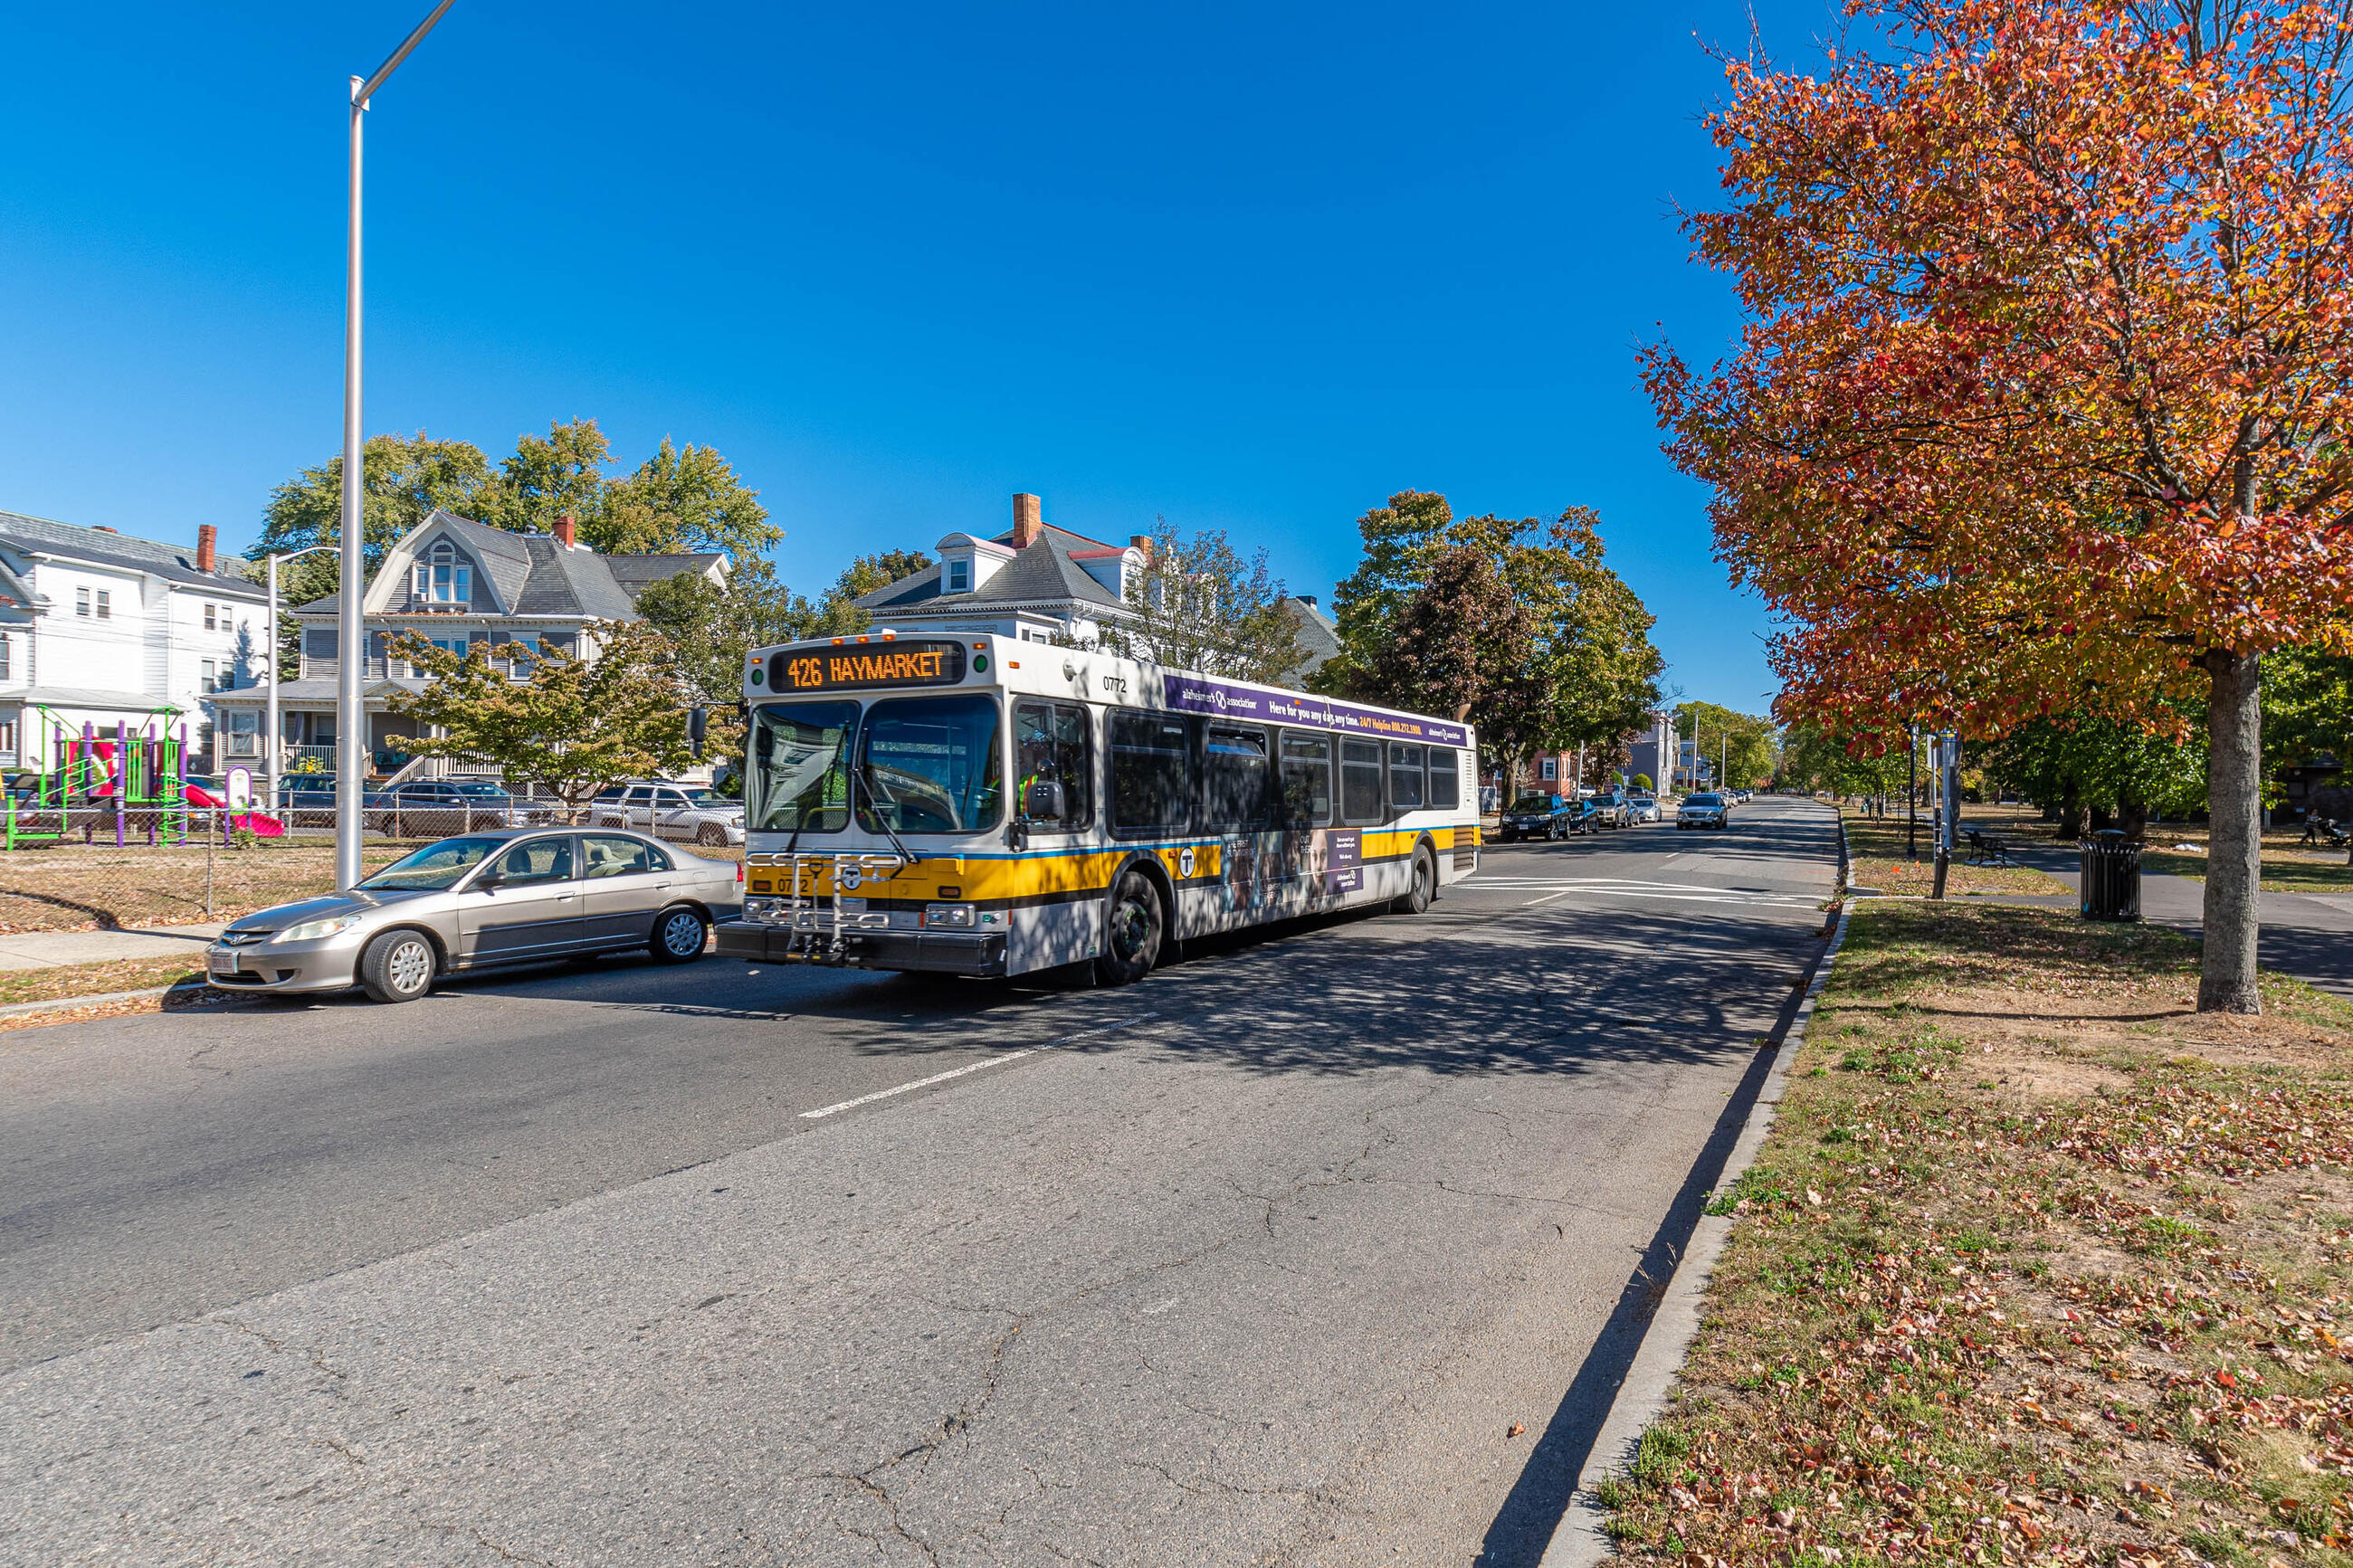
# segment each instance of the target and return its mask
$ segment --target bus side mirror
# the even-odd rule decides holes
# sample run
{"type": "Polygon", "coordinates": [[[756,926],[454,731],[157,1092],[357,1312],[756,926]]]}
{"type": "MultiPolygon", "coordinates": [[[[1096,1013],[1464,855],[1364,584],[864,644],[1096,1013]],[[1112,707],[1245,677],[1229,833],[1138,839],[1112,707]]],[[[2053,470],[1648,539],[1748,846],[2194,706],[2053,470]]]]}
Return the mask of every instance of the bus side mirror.
{"type": "Polygon", "coordinates": [[[1063,786],[1060,781],[1038,780],[1030,783],[1026,789],[1022,804],[1023,816],[1033,820],[1060,821],[1065,814],[1065,798],[1063,786]]]}

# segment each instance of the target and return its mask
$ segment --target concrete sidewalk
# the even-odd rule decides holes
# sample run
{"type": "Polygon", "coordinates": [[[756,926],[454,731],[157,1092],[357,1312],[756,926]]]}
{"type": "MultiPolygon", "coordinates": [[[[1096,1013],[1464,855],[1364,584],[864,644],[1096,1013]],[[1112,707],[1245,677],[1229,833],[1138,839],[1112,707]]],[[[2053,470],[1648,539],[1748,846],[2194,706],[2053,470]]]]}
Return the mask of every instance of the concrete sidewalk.
{"type": "Polygon", "coordinates": [[[226,922],[109,931],[24,932],[0,934],[0,971],[32,969],[153,957],[186,956],[194,963],[206,943],[222,931],[226,922]]]}

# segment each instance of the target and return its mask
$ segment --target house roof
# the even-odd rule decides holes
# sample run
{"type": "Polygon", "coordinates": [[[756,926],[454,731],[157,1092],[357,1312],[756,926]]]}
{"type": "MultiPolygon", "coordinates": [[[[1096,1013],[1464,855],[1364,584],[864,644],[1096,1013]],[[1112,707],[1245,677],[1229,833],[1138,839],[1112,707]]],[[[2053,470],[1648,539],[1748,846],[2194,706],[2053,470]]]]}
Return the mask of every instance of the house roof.
{"type": "Polygon", "coordinates": [[[62,709],[109,710],[130,714],[149,715],[161,712],[185,713],[189,710],[144,694],[109,689],[58,687],[43,687],[8,695],[4,700],[21,703],[27,707],[37,705],[62,709]]]}
{"type": "Polygon", "coordinates": [[[1311,673],[1338,653],[1341,647],[1335,621],[1324,615],[1317,605],[1306,599],[1294,595],[1284,601],[1284,606],[1295,621],[1298,642],[1305,656],[1295,670],[1288,672],[1287,679],[1294,679],[1311,673]]]}
{"type": "Polygon", "coordinates": [[[167,544],[94,528],[74,525],[8,511],[0,511],[0,546],[73,557],[100,565],[155,574],[172,582],[211,589],[226,596],[262,601],[266,591],[248,575],[249,563],[233,555],[216,556],[216,568],[209,573],[197,570],[194,547],[167,544]]]}
{"type": "MultiPolygon", "coordinates": [[[[872,611],[921,606],[924,614],[954,613],[971,607],[1026,604],[1073,604],[1117,610],[1122,599],[1075,563],[1081,558],[1095,558],[1107,548],[1100,542],[1048,525],[1031,544],[1017,552],[977,588],[965,594],[943,595],[937,565],[868,594],[855,602],[872,611]]],[[[993,542],[1010,546],[1010,531],[993,542]]]]}
{"type": "MultiPolygon", "coordinates": [[[[590,549],[565,547],[550,535],[513,533],[438,509],[387,552],[385,565],[413,560],[417,544],[442,532],[480,563],[507,615],[624,620],[636,618],[635,597],[652,583],[686,572],[704,572],[727,558],[721,552],[606,555],[590,549]]],[[[314,616],[335,610],[339,599],[331,595],[300,606],[295,614],[314,616]]],[[[371,596],[385,570],[381,566],[371,581],[371,596]]]]}

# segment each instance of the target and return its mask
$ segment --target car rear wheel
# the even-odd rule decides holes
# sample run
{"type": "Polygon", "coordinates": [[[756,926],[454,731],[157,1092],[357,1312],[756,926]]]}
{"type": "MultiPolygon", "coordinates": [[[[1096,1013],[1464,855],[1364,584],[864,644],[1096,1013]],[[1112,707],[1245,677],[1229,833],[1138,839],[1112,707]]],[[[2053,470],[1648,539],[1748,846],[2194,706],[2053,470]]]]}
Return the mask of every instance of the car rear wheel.
{"type": "Polygon", "coordinates": [[[664,910],[656,921],[649,946],[652,956],[658,963],[681,964],[702,957],[707,944],[708,923],[699,910],[681,904],[664,910]]]}
{"type": "Polygon", "coordinates": [[[724,826],[719,824],[706,822],[698,828],[696,838],[698,843],[707,847],[721,847],[728,843],[728,835],[724,826]]]}
{"type": "Polygon", "coordinates": [[[1156,963],[1166,933],[1166,918],[1158,888],[1145,872],[1132,868],[1122,873],[1114,884],[1107,915],[1105,950],[1096,962],[1096,974],[1103,984],[1115,985],[1131,984],[1145,976],[1156,963]]]}
{"type": "Polygon", "coordinates": [[[358,968],[358,978],[367,996],[378,1003],[400,1003],[417,1000],[429,993],[438,965],[437,954],[429,940],[415,931],[393,931],[376,936],[364,951],[358,968]]]}

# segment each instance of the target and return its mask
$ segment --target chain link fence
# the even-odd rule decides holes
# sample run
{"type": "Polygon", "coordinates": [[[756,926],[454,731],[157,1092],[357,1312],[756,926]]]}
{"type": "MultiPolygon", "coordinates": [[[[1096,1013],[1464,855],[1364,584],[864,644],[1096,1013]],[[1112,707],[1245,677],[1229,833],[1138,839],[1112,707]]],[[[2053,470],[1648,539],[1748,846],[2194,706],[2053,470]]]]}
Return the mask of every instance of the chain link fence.
{"type": "MultiPolygon", "coordinates": [[[[335,885],[334,814],[332,808],[283,810],[276,816],[281,830],[271,837],[254,830],[254,818],[240,810],[186,808],[114,811],[111,808],[17,813],[0,826],[0,933],[131,929],[226,921],[259,910],[331,892],[335,885]]],[[[455,805],[367,812],[360,855],[364,871],[387,865],[425,843],[474,830],[559,824],[563,812],[531,803],[511,809],[455,805]]],[[[711,858],[741,858],[741,847],[684,842],[675,847],[711,858]]]]}

